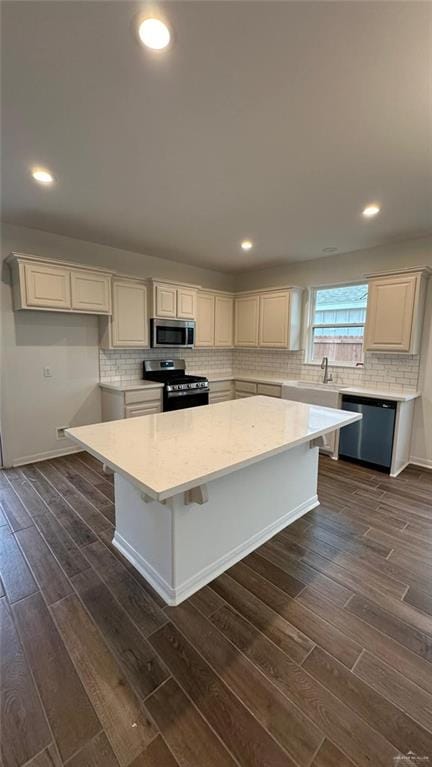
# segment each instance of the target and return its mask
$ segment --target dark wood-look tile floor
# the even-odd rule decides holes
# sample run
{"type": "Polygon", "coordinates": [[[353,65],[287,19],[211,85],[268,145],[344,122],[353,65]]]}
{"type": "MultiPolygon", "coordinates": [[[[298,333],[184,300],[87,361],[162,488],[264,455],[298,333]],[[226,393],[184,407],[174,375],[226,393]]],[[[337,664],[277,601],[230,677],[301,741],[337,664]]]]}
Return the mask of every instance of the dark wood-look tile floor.
{"type": "Polygon", "coordinates": [[[306,515],[177,608],[167,608],[153,590],[111,546],[114,516],[112,479],[104,475],[100,464],[84,453],[0,473],[0,521],[1,719],[2,757],[5,767],[192,767],[387,767],[432,764],[432,472],[409,466],[397,480],[359,466],[320,459],[320,507],[306,515]]]}

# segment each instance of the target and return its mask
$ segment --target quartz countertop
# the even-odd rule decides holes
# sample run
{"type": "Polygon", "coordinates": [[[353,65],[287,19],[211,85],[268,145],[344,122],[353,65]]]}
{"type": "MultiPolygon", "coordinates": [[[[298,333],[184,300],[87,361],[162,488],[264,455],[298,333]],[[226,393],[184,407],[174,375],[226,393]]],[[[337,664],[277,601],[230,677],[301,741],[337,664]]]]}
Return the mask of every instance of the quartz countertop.
{"type": "Polygon", "coordinates": [[[67,429],[67,435],[97,458],[144,490],[151,498],[161,500],[299,445],[360,419],[360,415],[339,410],[272,398],[258,396],[205,406],[67,429]]]}
{"type": "Polygon", "coordinates": [[[153,381],[145,381],[141,380],[133,383],[123,384],[119,383],[117,384],[100,382],[99,384],[100,388],[107,390],[114,391],[123,392],[139,390],[144,389],[159,389],[163,388],[164,384],[159,382],[153,381]]]}
{"type": "MultiPolygon", "coordinates": [[[[226,371],[206,373],[206,371],[193,371],[193,375],[207,376],[209,382],[234,381],[234,380],[276,385],[293,384],[292,380],[280,375],[262,374],[254,372],[236,372],[226,371]]],[[[421,397],[420,391],[381,390],[364,387],[348,386],[334,382],[333,386],[338,387],[341,393],[380,399],[405,402],[421,397]]],[[[141,380],[139,381],[125,384],[119,383],[99,383],[100,388],[113,391],[125,392],[143,389],[162,388],[163,384],[158,382],[141,380]]],[[[303,381],[303,388],[306,383],[312,388],[321,382],[308,382],[303,381]]]]}

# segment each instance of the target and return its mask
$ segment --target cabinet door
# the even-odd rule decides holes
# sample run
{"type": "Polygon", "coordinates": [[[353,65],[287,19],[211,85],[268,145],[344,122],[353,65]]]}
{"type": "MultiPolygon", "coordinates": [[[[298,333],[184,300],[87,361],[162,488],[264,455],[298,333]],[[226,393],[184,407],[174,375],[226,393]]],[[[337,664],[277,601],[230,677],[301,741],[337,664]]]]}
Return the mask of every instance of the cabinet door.
{"type": "Polygon", "coordinates": [[[215,299],[214,295],[209,293],[199,292],[197,298],[197,316],[196,329],[195,346],[200,347],[213,347],[215,338],[214,340],[215,325],[214,321],[215,313],[215,299]]]}
{"type": "Polygon", "coordinates": [[[138,348],[147,347],[149,342],[148,334],[147,291],[146,286],[132,281],[120,281],[113,284],[112,345],[116,347],[133,347],[138,348]]]}
{"type": "Polygon", "coordinates": [[[67,268],[45,265],[32,264],[24,265],[25,276],[26,298],[26,305],[30,307],[53,308],[62,310],[71,308],[71,297],[70,272],[67,268]]]}
{"type": "Polygon", "coordinates": [[[175,286],[158,284],[155,287],[155,300],[156,316],[164,318],[175,318],[177,315],[177,290],[175,286]]]}
{"type": "Polygon", "coordinates": [[[72,309],[84,312],[103,314],[107,314],[111,313],[111,302],[110,298],[111,278],[107,275],[83,271],[78,271],[72,270],[71,275],[72,305],[72,309]]]}
{"type": "Polygon", "coordinates": [[[217,347],[233,347],[233,337],[234,301],[232,297],[216,296],[215,299],[215,316],[214,339],[214,345],[217,347]]]}
{"type": "Polygon", "coordinates": [[[365,337],[365,349],[372,351],[410,352],[418,276],[414,275],[404,276],[386,277],[374,279],[369,282],[367,317],[365,337]]]}
{"type": "Polygon", "coordinates": [[[186,288],[177,288],[177,317],[181,319],[195,319],[197,312],[197,290],[186,288]]]}
{"type": "Polygon", "coordinates": [[[282,348],[288,348],[289,330],[289,307],[290,299],[289,292],[279,292],[265,293],[260,296],[259,338],[259,346],[265,347],[282,348]]]}
{"type": "Polygon", "coordinates": [[[254,347],[258,346],[258,327],[259,305],[259,296],[250,296],[248,297],[240,297],[235,299],[235,346],[254,347]]]}

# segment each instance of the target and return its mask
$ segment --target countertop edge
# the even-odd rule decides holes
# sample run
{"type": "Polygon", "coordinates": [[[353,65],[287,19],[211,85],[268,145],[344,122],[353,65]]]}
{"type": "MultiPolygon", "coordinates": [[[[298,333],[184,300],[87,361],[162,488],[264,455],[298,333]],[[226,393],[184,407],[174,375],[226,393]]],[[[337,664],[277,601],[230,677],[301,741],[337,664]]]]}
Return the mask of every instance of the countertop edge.
{"type": "MultiPolygon", "coordinates": [[[[373,399],[384,399],[396,401],[405,402],[416,399],[422,396],[421,391],[408,391],[406,392],[386,390],[376,390],[365,387],[346,387],[341,384],[340,393],[367,397],[373,399]]],[[[243,381],[267,384],[278,386],[289,385],[291,379],[260,375],[244,374],[233,372],[234,373],[207,374],[208,379],[210,384],[225,381],[243,381]]],[[[126,384],[119,384],[99,382],[99,387],[105,390],[119,392],[138,391],[142,389],[159,389],[163,388],[163,384],[158,382],[151,381],[145,382],[140,380],[139,382],[126,384]]],[[[312,389],[317,382],[310,382],[312,389]]],[[[207,375],[201,371],[200,375],[207,375]]]]}

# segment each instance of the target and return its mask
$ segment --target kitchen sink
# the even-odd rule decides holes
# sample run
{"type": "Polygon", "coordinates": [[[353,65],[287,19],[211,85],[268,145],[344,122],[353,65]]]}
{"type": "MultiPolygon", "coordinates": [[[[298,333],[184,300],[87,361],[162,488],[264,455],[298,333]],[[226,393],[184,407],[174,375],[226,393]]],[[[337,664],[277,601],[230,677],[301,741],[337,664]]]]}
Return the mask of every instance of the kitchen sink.
{"type": "Polygon", "coordinates": [[[319,382],[315,383],[295,380],[293,381],[285,381],[282,387],[282,397],[289,400],[335,408],[339,407],[340,399],[340,393],[344,388],[348,388],[335,383],[324,384],[319,382]]]}

